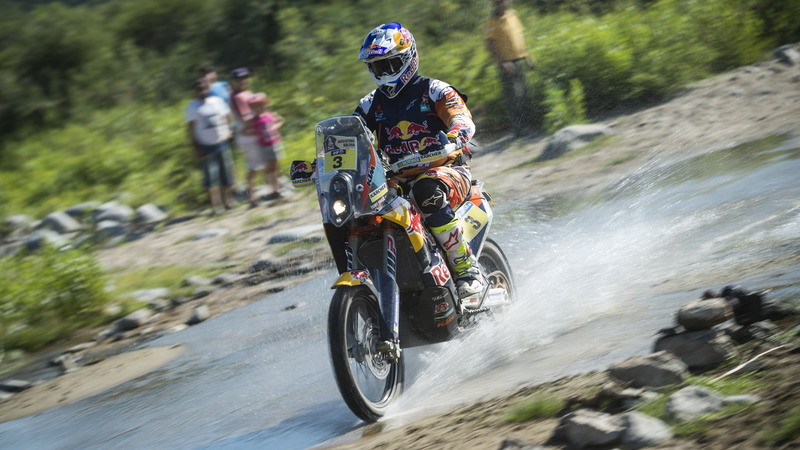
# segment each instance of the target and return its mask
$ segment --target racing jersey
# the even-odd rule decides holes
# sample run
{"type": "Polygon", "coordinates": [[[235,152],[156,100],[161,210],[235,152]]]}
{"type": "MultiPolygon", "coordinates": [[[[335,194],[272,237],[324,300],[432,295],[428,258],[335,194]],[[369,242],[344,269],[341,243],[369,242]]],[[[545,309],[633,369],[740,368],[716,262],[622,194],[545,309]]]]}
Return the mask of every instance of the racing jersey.
{"type": "Polygon", "coordinates": [[[457,138],[464,144],[472,138],[475,128],[471,115],[465,103],[466,96],[462,95],[448,83],[416,74],[396,97],[390,99],[382,92],[376,89],[363,97],[354,113],[364,118],[368,128],[376,134],[379,149],[388,155],[391,164],[406,155],[423,149],[430,145],[439,145],[438,134],[442,131],[457,138]]]}

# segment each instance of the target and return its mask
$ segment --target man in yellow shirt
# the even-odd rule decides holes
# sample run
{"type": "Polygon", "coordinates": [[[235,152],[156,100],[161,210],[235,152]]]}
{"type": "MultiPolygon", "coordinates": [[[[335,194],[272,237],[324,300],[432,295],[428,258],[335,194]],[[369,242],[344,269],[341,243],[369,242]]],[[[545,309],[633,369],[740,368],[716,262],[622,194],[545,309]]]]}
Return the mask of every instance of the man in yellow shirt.
{"type": "Polygon", "coordinates": [[[525,134],[528,116],[529,99],[526,72],[533,68],[533,61],[525,44],[524,35],[524,29],[515,11],[508,8],[511,0],[494,0],[494,10],[487,26],[487,46],[490,54],[497,64],[500,73],[509,121],[514,136],[519,137],[525,134]]]}

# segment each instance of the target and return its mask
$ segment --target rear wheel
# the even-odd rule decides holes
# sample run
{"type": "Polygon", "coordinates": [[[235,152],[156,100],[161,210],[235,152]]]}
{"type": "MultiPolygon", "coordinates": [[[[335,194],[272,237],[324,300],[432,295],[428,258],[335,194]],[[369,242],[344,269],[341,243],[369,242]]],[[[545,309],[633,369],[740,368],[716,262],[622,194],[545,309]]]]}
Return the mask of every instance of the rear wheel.
{"type": "Polygon", "coordinates": [[[370,423],[377,421],[382,416],[389,405],[403,389],[403,356],[395,363],[388,362],[383,354],[374,350],[379,340],[379,330],[381,317],[377,299],[370,289],[363,286],[352,287],[341,286],[336,289],[330,305],[328,323],[329,343],[333,367],[338,387],[347,405],[361,419],[370,423]]]}
{"type": "Polygon", "coordinates": [[[510,265],[505,255],[499,245],[488,237],[484,244],[482,251],[478,260],[483,270],[483,274],[489,282],[491,288],[503,288],[506,292],[508,304],[516,299],[516,292],[510,265]]]}

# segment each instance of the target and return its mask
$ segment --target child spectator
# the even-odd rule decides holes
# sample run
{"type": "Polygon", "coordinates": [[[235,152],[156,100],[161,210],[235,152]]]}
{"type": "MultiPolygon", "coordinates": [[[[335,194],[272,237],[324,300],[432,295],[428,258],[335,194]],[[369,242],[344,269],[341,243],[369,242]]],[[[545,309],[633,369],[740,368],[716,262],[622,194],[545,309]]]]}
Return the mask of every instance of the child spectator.
{"type": "MultiPolygon", "coordinates": [[[[252,95],[248,103],[254,115],[253,121],[255,130],[258,136],[259,155],[264,164],[264,171],[265,179],[272,188],[272,192],[263,199],[272,200],[281,198],[280,190],[278,161],[282,156],[282,139],[278,129],[284,124],[284,118],[278,114],[267,109],[270,102],[265,93],[257,93],[252,95]]],[[[251,192],[251,206],[254,202],[252,193],[253,191],[252,178],[254,178],[255,172],[252,177],[248,173],[248,181],[251,192]]]]}

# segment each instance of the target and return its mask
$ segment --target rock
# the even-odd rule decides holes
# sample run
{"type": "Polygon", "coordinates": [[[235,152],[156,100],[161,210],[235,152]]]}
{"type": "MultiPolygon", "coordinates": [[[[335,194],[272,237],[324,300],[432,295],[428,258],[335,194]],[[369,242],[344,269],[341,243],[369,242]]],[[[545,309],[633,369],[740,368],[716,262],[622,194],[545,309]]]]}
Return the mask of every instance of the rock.
{"type": "Polygon", "coordinates": [[[98,211],[93,215],[92,220],[96,223],[108,220],[123,223],[127,223],[132,219],[134,212],[132,208],[126,205],[123,205],[107,203],[98,207],[98,211]]]}
{"type": "Polygon", "coordinates": [[[682,422],[686,422],[703,415],[715,413],[723,410],[725,407],[724,398],[715,392],[707,388],[699,386],[689,386],[676,392],[668,398],[665,413],[667,419],[682,422]]]}
{"type": "Polygon", "coordinates": [[[77,220],[81,220],[86,217],[92,212],[96,210],[101,204],[100,202],[96,201],[89,201],[91,202],[86,202],[75,205],[65,210],[64,212],[71,217],[77,220]]]}
{"type": "Polygon", "coordinates": [[[187,325],[193,325],[197,324],[206,320],[210,317],[210,311],[207,305],[200,305],[194,309],[192,314],[186,322],[187,325]]]}
{"type": "Polygon", "coordinates": [[[562,418],[558,426],[557,433],[564,436],[571,444],[579,448],[590,446],[610,445],[620,440],[624,429],[620,419],[608,414],[587,409],[578,409],[562,418]]]}
{"type": "Polygon", "coordinates": [[[147,309],[141,309],[136,311],[135,311],[117,321],[116,326],[119,331],[126,331],[135,329],[149,322],[153,316],[153,312],[147,309]]]}
{"type": "Polygon", "coordinates": [[[275,267],[275,263],[272,260],[272,255],[263,255],[256,260],[256,261],[252,263],[247,272],[254,273],[261,272],[269,269],[275,267]]]}
{"type": "Polygon", "coordinates": [[[2,236],[4,232],[9,235],[14,235],[26,232],[33,227],[34,221],[32,218],[26,215],[18,214],[20,215],[13,215],[6,217],[3,221],[2,226],[0,226],[0,236],[2,236]]]}
{"type": "Polygon", "coordinates": [[[169,217],[167,213],[156,205],[149,204],[145,204],[136,209],[136,213],[135,222],[142,224],[151,225],[165,221],[169,217]]]}
{"type": "Polygon", "coordinates": [[[212,229],[206,230],[198,234],[191,238],[191,240],[198,240],[208,238],[221,236],[229,234],[229,229],[219,228],[214,228],[212,229]]]}
{"type": "Polygon", "coordinates": [[[549,141],[542,153],[537,159],[537,161],[542,161],[556,158],[586,145],[592,141],[602,136],[610,134],[610,128],[604,125],[592,124],[588,125],[574,125],[566,127],[556,132],[549,141]]]}
{"type": "Polygon", "coordinates": [[[687,379],[690,374],[687,365],[680,359],[673,354],[665,351],[660,351],[649,355],[633,357],[621,362],[613,364],[609,369],[609,373],[613,378],[626,383],[630,383],[634,387],[642,387],[647,386],[660,387],[679,383],[687,379]]]}
{"type": "Polygon", "coordinates": [[[123,311],[123,307],[116,303],[108,303],[103,309],[103,313],[108,316],[114,317],[120,315],[123,311]]]}
{"type": "Polygon", "coordinates": [[[622,443],[625,448],[641,449],[642,448],[655,446],[665,442],[672,438],[672,433],[669,426],[665,423],[658,419],[637,411],[632,411],[622,415],[621,418],[624,429],[622,437],[622,443]]]}
{"type": "Polygon", "coordinates": [[[512,437],[508,437],[503,440],[498,448],[500,450],[544,450],[545,447],[540,446],[529,443],[522,440],[518,438],[512,437]]]}
{"type": "Polygon", "coordinates": [[[194,275],[191,275],[184,278],[181,283],[181,286],[185,287],[189,287],[206,286],[212,284],[210,279],[194,275]]]}
{"type": "Polygon", "coordinates": [[[213,290],[207,287],[200,287],[196,289],[195,289],[192,295],[192,299],[196,299],[200,298],[205,297],[211,294],[213,290]]]}
{"type": "Polygon", "coordinates": [[[13,397],[14,394],[6,391],[0,390],[0,401],[2,401],[10,398],[13,397]]]}
{"type": "Polygon", "coordinates": [[[800,53],[794,44],[788,44],[779,47],[773,51],[773,56],[780,62],[791,66],[794,65],[800,65],[800,53]]]}
{"type": "Polygon", "coordinates": [[[127,233],[126,227],[120,222],[109,220],[103,220],[98,223],[93,237],[97,241],[105,241],[116,237],[123,236],[127,233]]]}
{"type": "Polygon", "coordinates": [[[11,379],[12,380],[7,380],[0,383],[0,390],[15,393],[20,392],[32,387],[33,383],[27,380],[11,379]]]}
{"type": "Polygon", "coordinates": [[[232,273],[225,273],[219,275],[212,280],[212,285],[221,285],[222,287],[226,287],[231,285],[237,282],[242,278],[240,275],[232,273]]]}
{"type": "Polygon", "coordinates": [[[95,346],[97,344],[94,342],[88,342],[80,344],[79,344],[72,347],[63,352],[69,354],[79,353],[95,346]]]}
{"type": "Polygon", "coordinates": [[[746,326],[764,319],[762,303],[763,303],[763,298],[761,293],[749,293],[740,288],[732,286],[726,286],[720,295],[730,302],[732,306],[735,320],[737,324],[746,326]]]}
{"type": "Polygon", "coordinates": [[[165,331],[166,334],[170,334],[185,330],[185,329],[189,328],[189,325],[185,324],[179,324],[171,327],[165,331]]]}
{"type": "Polygon", "coordinates": [[[742,394],[738,395],[732,395],[724,397],[723,400],[725,407],[734,406],[739,406],[746,407],[761,401],[761,397],[757,395],[751,394],[742,394]]]}
{"type": "Polygon", "coordinates": [[[22,245],[30,251],[35,251],[47,246],[59,249],[66,247],[69,243],[69,239],[49,229],[41,229],[35,231],[26,237],[24,239],[22,245]]]}
{"type": "Polygon", "coordinates": [[[54,367],[57,367],[65,371],[69,371],[76,368],[76,365],[72,354],[66,353],[50,360],[49,364],[54,367]]]}
{"type": "Polygon", "coordinates": [[[127,295],[133,298],[137,301],[146,303],[150,303],[167,298],[171,292],[169,288],[156,288],[152,289],[147,289],[134,291],[127,295]]]}
{"type": "Polygon", "coordinates": [[[65,213],[63,212],[55,212],[48,215],[39,223],[38,228],[43,229],[47,229],[55,231],[61,234],[75,232],[81,230],[81,225],[74,219],[65,213]]]}
{"type": "Polygon", "coordinates": [[[267,243],[270,244],[294,242],[301,240],[310,234],[323,232],[323,226],[318,224],[312,224],[314,225],[309,225],[297,227],[290,230],[286,230],[275,234],[269,239],[267,243]]]}
{"type": "Polygon", "coordinates": [[[719,364],[736,355],[736,349],[734,343],[730,337],[724,333],[713,330],[704,330],[679,333],[673,336],[662,337],[657,340],[654,347],[654,352],[665,350],[680,358],[690,369],[705,368],[719,364]]]}
{"type": "Polygon", "coordinates": [[[689,302],[680,309],[677,316],[677,322],[686,329],[692,331],[709,329],[716,325],[733,318],[733,308],[729,302],[724,298],[713,298],[709,299],[702,299],[689,302]]]}

